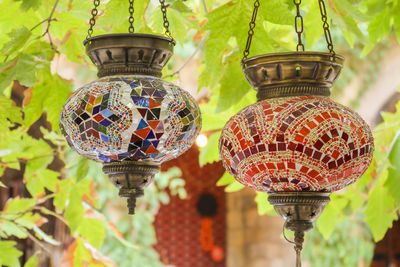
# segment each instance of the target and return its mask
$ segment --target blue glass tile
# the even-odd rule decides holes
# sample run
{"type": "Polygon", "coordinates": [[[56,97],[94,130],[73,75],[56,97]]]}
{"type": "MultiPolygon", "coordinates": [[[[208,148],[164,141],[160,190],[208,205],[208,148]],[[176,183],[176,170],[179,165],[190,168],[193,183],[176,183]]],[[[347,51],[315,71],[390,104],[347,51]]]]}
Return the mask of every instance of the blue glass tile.
{"type": "Polygon", "coordinates": [[[99,154],[98,157],[99,159],[105,162],[109,162],[112,160],[106,156],[102,154],[99,154]]]}
{"type": "Polygon", "coordinates": [[[101,135],[101,139],[105,142],[109,142],[109,140],[108,136],[107,136],[103,134],[99,134],[101,135]]]}
{"type": "Polygon", "coordinates": [[[135,104],[135,105],[143,107],[149,107],[149,102],[148,98],[136,96],[131,96],[132,99],[135,104]]]}
{"type": "Polygon", "coordinates": [[[136,130],[138,130],[148,127],[148,125],[142,118],[136,130]]]}
{"type": "Polygon", "coordinates": [[[112,115],[113,113],[108,109],[106,109],[101,112],[101,113],[104,117],[108,117],[112,115]]]}
{"type": "Polygon", "coordinates": [[[100,105],[98,105],[94,107],[93,108],[92,114],[94,115],[100,112],[100,105]]]}
{"type": "Polygon", "coordinates": [[[151,130],[147,136],[146,139],[148,140],[156,138],[155,137],[155,136],[152,130],[151,130]]]}
{"type": "Polygon", "coordinates": [[[144,148],[150,146],[152,143],[151,142],[147,140],[143,140],[142,147],[144,148]]]}
{"type": "Polygon", "coordinates": [[[156,149],[158,145],[160,141],[160,140],[154,140],[156,141],[151,141],[151,142],[156,149]]]}
{"type": "Polygon", "coordinates": [[[105,127],[108,127],[111,123],[112,125],[112,122],[106,119],[104,119],[99,123],[105,127]]]}

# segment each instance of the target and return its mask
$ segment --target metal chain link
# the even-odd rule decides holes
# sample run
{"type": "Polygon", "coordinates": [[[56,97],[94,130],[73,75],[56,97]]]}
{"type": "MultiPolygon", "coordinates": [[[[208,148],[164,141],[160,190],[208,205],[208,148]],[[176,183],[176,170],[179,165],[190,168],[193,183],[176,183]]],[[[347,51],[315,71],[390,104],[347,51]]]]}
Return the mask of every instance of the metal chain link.
{"type": "Polygon", "coordinates": [[[129,29],[128,28],[129,32],[130,33],[134,33],[134,0],[129,0],[129,11],[130,15],[128,20],[130,24],[129,29]]]}
{"type": "Polygon", "coordinates": [[[92,37],[93,32],[93,28],[96,23],[96,16],[98,15],[98,11],[97,9],[100,4],[100,0],[95,0],[93,1],[94,7],[91,11],[92,18],[89,20],[89,24],[90,26],[88,30],[88,33],[86,39],[88,39],[92,37]]]}
{"type": "Polygon", "coordinates": [[[321,18],[323,23],[323,27],[325,38],[327,43],[327,47],[329,51],[332,55],[333,56],[335,55],[334,48],[331,35],[327,17],[327,14],[325,4],[323,0],[319,0],[319,5],[321,14],[321,18]]]}
{"type": "Polygon", "coordinates": [[[300,48],[303,52],[305,49],[304,50],[304,45],[302,42],[302,34],[304,29],[303,24],[303,18],[301,15],[300,10],[301,0],[294,0],[294,3],[296,7],[295,26],[295,30],[297,34],[298,38],[298,43],[295,50],[300,51],[300,48]]]}
{"type": "Polygon", "coordinates": [[[250,30],[249,28],[248,35],[248,36],[245,49],[243,53],[243,57],[242,62],[248,58],[252,40],[254,33],[254,29],[256,25],[256,19],[259,7],[260,7],[260,3],[259,0],[256,0],[254,3],[254,7],[252,16],[251,21],[249,24],[250,30]]]}
{"type": "Polygon", "coordinates": [[[165,0],[159,0],[161,6],[161,10],[163,17],[163,25],[165,29],[165,35],[170,38],[172,39],[172,42],[170,43],[174,43],[174,40],[171,33],[169,29],[169,24],[170,26],[167,16],[167,7],[165,3],[165,0]]]}

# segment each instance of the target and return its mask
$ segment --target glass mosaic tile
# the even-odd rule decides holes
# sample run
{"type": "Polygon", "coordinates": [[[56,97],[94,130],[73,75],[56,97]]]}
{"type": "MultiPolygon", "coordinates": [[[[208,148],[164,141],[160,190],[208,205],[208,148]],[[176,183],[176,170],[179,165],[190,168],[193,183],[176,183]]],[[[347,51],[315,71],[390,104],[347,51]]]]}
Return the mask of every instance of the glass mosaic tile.
{"type": "Polygon", "coordinates": [[[63,108],[60,120],[60,127],[68,142],[78,153],[88,158],[101,162],[108,162],[126,160],[149,160],[160,163],[175,158],[190,148],[199,132],[201,127],[201,119],[199,107],[196,102],[189,94],[178,87],[159,78],[135,75],[119,77],[115,76],[104,77],[77,90],[70,96],[63,108]]]}
{"type": "Polygon", "coordinates": [[[374,146],[371,130],[358,114],[326,97],[312,96],[302,96],[267,99],[246,107],[228,121],[222,132],[219,145],[222,160],[225,167],[239,182],[256,190],[265,192],[274,191],[336,191],[356,181],[366,170],[371,163],[374,146]]]}

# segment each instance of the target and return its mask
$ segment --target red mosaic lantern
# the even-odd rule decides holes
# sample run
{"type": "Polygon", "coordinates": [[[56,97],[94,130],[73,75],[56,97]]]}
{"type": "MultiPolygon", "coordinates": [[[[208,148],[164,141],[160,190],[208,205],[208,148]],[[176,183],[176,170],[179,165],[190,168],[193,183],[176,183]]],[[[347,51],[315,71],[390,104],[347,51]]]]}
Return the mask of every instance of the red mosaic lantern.
{"type": "Polygon", "coordinates": [[[365,172],[372,160],[373,140],[371,132],[368,126],[356,113],[326,97],[317,95],[311,96],[285,97],[266,99],[245,108],[229,120],[222,133],[220,141],[220,150],[225,167],[239,182],[256,190],[268,192],[293,191],[321,191],[330,192],[339,190],[355,181],[365,172]]]}
{"type": "Polygon", "coordinates": [[[258,102],[243,109],[229,120],[222,131],[219,146],[222,161],[226,170],[244,185],[269,194],[269,200],[279,215],[285,219],[285,228],[296,233],[294,242],[297,255],[297,266],[301,266],[300,255],[304,238],[304,232],[312,229],[312,222],[317,219],[328,202],[330,193],[341,189],[353,183],[362,176],[371,163],[374,146],[371,130],[362,118],[355,112],[329,99],[330,88],[341,72],[344,58],[334,53],[323,0],[319,0],[327,45],[330,53],[312,52],[305,52],[301,39],[303,19],[300,14],[299,3],[295,1],[297,11],[295,28],[298,35],[297,52],[280,53],[261,55],[248,58],[256,16],[260,3],[256,0],[247,43],[242,62],[243,71],[250,84],[258,91],[257,98],[258,102]]]}

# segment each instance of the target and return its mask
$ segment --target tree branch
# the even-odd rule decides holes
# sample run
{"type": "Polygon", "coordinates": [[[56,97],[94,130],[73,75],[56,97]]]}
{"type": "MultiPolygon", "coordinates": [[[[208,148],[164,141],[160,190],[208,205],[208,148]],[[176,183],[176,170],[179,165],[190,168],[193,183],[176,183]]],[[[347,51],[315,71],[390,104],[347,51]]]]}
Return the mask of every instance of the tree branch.
{"type": "Polygon", "coordinates": [[[206,5],[205,0],[201,0],[203,9],[206,15],[208,12],[206,5]]]}
{"type": "Polygon", "coordinates": [[[49,249],[40,241],[30,233],[28,232],[30,231],[26,231],[28,238],[30,239],[35,243],[44,251],[49,255],[52,255],[49,249]]]}
{"type": "Polygon", "coordinates": [[[56,0],[50,13],[48,17],[37,24],[31,28],[31,32],[32,31],[44,23],[47,23],[47,26],[44,33],[40,36],[42,37],[46,35],[48,36],[51,47],[57,52],[58,52],[55,48],[51,35],[49,31],[51,24],[51,22],[55,20],[53,17],[57,6],[58,5],[60,0],[56,0]]]}

